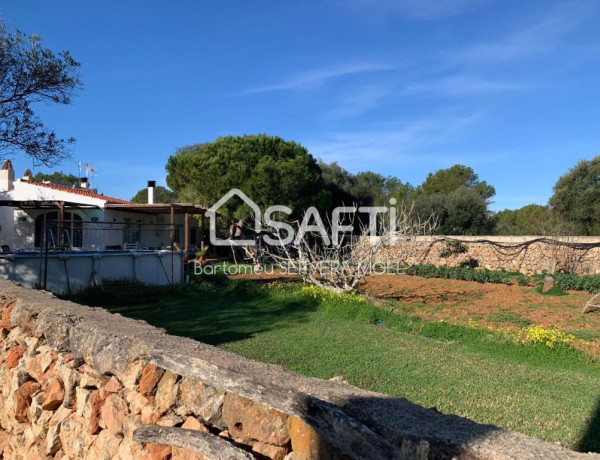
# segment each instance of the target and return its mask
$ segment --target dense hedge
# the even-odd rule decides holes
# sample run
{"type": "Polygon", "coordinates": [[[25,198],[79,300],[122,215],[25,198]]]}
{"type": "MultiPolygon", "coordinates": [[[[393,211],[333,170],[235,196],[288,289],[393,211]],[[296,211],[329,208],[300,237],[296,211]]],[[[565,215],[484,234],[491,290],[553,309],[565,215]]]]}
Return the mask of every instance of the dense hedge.
{"type": "MultiPolygon", "coordinates": [[[[485,283],[530,285],[532,280],[537,283],[541,283],[543,278],[548,274],[537,275],[531,278],[520,273],[512,273],[504,270],[498,271],[494,271],[486,269],[475,269],[468,267],[437,267],[433,265],[416,265],[405,268],[404,273],[428,278],[436,278],[453,279],[485,283]]],[[[553,276],[556,288],[563,291],[572,290],[586,291],[592,293],[600,292],[600,275],[555,274],[553,276]]]]}
{"type": "Polygon", "coordinates": [[[588,275],[566,274],[554,274],[555,286],[563,290],[580,290],[592,293],[600,292],[600,275],[588,275]]]}
{"type": "Polygon", "coordinates": [[[405,274],[420,276],[427,278],[435,278],[454,279],[484,283],[511,284],[515,275],[507,271],[493,271],[486,269],[475,269],[468,267],[437,267],[433,265],[417,265],[406,268],[405,274]]]}

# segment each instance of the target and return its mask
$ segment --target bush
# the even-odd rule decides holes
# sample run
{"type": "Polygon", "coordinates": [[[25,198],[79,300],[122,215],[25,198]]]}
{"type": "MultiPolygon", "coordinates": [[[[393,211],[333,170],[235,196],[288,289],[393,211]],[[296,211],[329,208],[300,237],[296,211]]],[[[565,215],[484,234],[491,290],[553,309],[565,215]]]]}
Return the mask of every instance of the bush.
{"type": "MultiPolygon", "coordinates": [[[[517,284],[524,286],[530,285],[533,281],[540,282],[545,274],[529,277],[521,273],[512,273],[505,270],[494,271],[486,269],[475,269],[468,266],[452,267],[437,267],[433,265],[414,265],[409,267],[405,270],[405,274],[427,278],[436,278],[453,279],[486,283],[504,284],[508,285],[512,284],[515,276],[517,284]]],[[[577,290],[586,291],[594,294],[600,292],[600,275],[555,274],[554,273],[555,289],[550,295],[565,295],[564,291],[573,290],[577,290]]]]}
{"type": "Polygon", "coordinates": [[[455,267],[436,267],[433,265],[414,265],[406,269],[406,274],[428,278],[438,278],[453,279],[469,281],[474,281],[482,283],[511,284],[512,274],[504,270],[498,271],[493,271],[486,269],[474,269],[467,266],[455,267]]]}
{"type": "Polygon", "coordinates": [[[554,274],[555,287],[556,287],[564,291],[571,290],[575,290],[586,291],[593,294],[600,292],[600,275],[588,275],[566,274],[554,274]]]}

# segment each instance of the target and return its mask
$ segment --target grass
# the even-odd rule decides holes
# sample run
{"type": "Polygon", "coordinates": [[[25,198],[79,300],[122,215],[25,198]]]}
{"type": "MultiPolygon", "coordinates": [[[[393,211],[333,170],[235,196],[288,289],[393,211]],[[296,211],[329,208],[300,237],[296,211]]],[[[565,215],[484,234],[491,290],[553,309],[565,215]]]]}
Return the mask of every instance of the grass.
{"type": "MultiPolygon", "coordinates": [[[[497,332],[425,320],[401,311],[378,307],[356,296],[334,296],[296,285],[283,284],[261,285],[244,282],[228,283],[221,278],[216,286],[206,277],[198,286],[176,295],[167,295],[158,300],[140,299],[144,304],[119,306],[111,300],[109,310],[163,327],[170,333],[190,337],[257,360],[282,365],[301,374],[327,379],[335,375],[344,375],[352,385],[406,398],[427,407],[435,406],[441,412],[458,414],[482,423],[491,423],[554,442],[558,441],[573,449],[600,451],[600,366],[584,354],[562,344],[552,349],[540,344],[521,344],[497,332]]],[[[98,297],[97,305],[107,305],[98,297]]]]}
{"type": "Polygon", "coordinates": [[[547,291],[548,292],[543,292],[542,289],[542,285],[537,286],[534,291],[541,295],[546,296],[565,296],[569,294],[563,290],[559,287],[558,286],[554,286],[547,291]]]}
{"type": "Polygon", "coordinates": [[[512,312],[508,309],[501,309],[501,311],[489,314],[487,317],[487,321],[493,323],[509,323],[521,328],[531,325],[532,321],[516,313],[512,312]]]}

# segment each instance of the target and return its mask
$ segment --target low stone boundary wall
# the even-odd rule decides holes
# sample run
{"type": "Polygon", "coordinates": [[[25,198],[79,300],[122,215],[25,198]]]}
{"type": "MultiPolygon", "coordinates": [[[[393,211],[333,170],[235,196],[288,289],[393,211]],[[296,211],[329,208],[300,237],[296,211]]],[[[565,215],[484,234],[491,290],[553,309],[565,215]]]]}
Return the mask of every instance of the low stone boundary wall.
{"type": "Polygon", "coordinates": [[[380,248],[376,257],[378,261],[391,264],[402,262],[412,264],[430,264],[438,266],[454,266],[467,265],[494,270],[505,270],[524,273],[528,275],[545,272],[553,273],[561,271],[580,274],[600,274],[600,237],[584,237],[500,236],[436,236],[434,237],[417,237],[415,241],[400,242],[392,246],[387,245],[380,248]]]}
{"type": "Polygon", "coordinates": [[[300,376],[281,367],[255,362],[192,340],[171,336],[149,325],[95,308],[90,308],[57,299],[47,292],[27,290],[6,281],[0,281],[1,332],[0,363],[0,457],[8,459],[225,459],[427,459],[600,459],[600,455],[575,453],[562,447],[488,425],[481,425],[457,416],[446,415],[412,404],[406,400],[362,390],[349,385],[300,376]]]}

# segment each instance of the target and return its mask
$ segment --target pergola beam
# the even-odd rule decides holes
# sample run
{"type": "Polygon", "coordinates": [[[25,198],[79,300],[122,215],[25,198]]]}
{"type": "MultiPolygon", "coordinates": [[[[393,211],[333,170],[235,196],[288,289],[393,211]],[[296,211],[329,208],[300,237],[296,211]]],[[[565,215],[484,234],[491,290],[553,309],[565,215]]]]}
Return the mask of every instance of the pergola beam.
{"type": "Polygon", "coordinates": [[[7,207],[12,207],[22,209],[57,209],[61,207],[69,208],[81,208],[90,209],[97,208],[97,206],[91,205],[83,205],[79,203],[64,201],[48,201],[26,200],[0,200],[0,206],[7,207]]]}
{"type": "Polygon", "coordinates": [[[127,204],[117,204],[107,203],[104,207],[108,209],[155,214],[168,214],[172,213],[177,214],[184,214],[201,215],[205,214],[208,209],[202,206],[196,205],[192,203],[169,203],[147,204],[139,204],[135,203],[127,204]]]}

